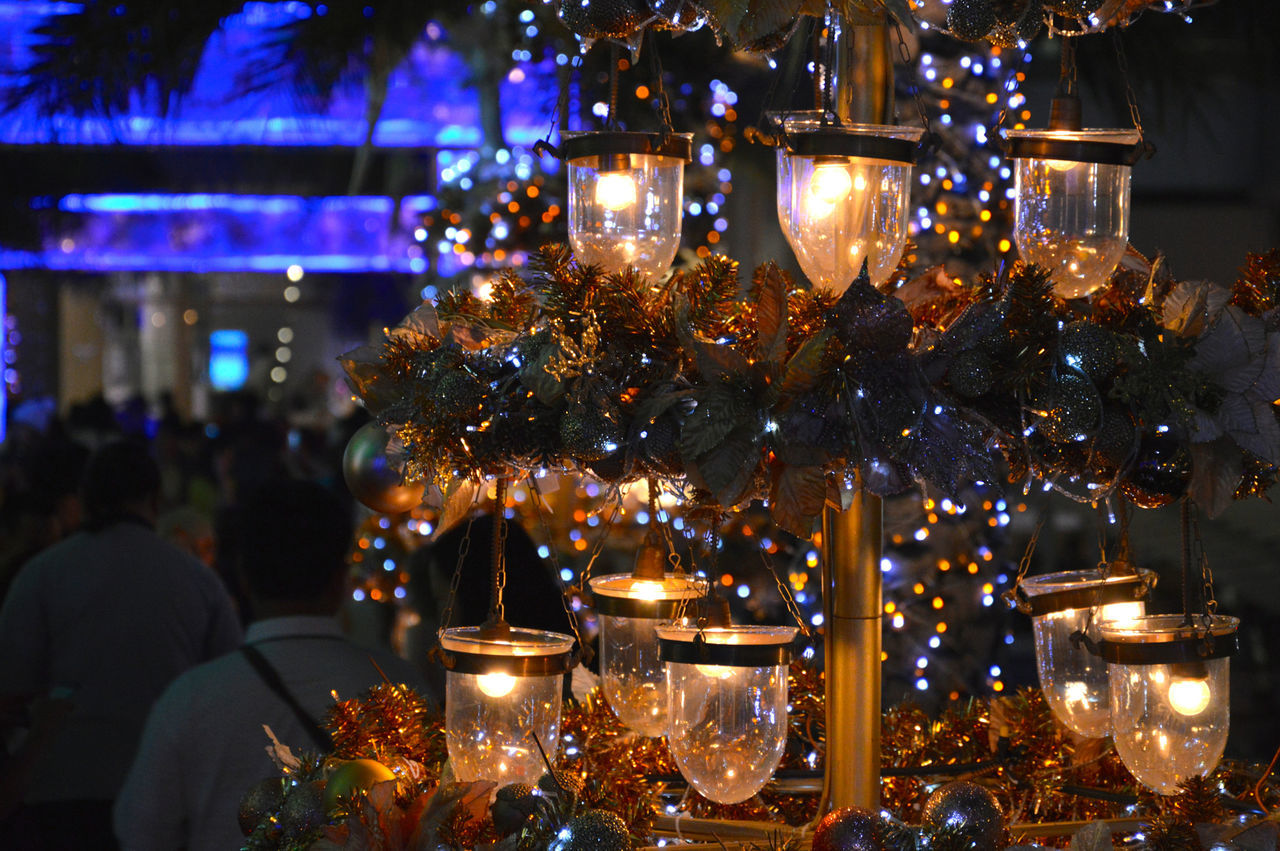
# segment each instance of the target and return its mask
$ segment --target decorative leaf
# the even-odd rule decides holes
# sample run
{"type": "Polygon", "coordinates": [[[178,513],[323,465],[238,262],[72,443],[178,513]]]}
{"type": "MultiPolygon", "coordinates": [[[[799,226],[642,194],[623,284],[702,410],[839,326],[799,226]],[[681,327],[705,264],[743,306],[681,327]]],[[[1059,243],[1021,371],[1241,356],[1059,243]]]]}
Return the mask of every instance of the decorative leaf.
{"type": "Polygon", "coordinates": [[[1181,282],[1164,298],[1161,316],[1161,324],[1166,328],[1181,336],[1198,336],[1207,323],[1209,288],[1208,282],[1181,282]]]}
{"type": "Polygon", "coordinates": [[[696,340],[693,347],[699,370],[705,379],[712,380],[744,376],[752,371],[752,366],[744,355],[729,345],[696,340]]]}
{"type": "Polygon", "coordinates": [[[434,306],[430,300],[424,300],[420,305],[403,319],[401,323],[388,334],[392,337],[408,336],[413,343],[420,345],[427,339],[438,341],[442,335],[439,319],[434,306]]]}
{"type": "Polygon", "coordinates": [[[1229,306],[1220,315],[1217,321],[1195,342],[1195,353],[1187,364],[1188,368],[1209,376],[1213,383],[1230,393],[1243,394],[1262,378],[1268,359],[1268,335],[1263,321],[1247,314],[1238,307],[1229,306]]]}
{"type": "Polygon", "coordinates": [[[1113,847],[1111,827],[1105,822],[1095,821],[1087,824],[1074,834],[1069,845],[1069,851],[1109,851],[1113,847]]]}
{"type": "Polygon", "coordinates": [[[710,450],[697,456],[689,467],[689,476],[713,494],[721,506],[737,505],[747,495],[754,479],[760,459],[762,436],[755,424],[737,426],[721,441],[710,450]]]}
{"type": "Polygon", "coordinates": [[[822,466],[804,466],[782,465],[774,478],[770,502],[772,517],[782,528],[802,538],[810,537],[825,505],[826,497],[826,475],[822,466]]]}
{"type": "Polygon", "coordinates": [[[698,399],[697,406],[685,420],[681,429],[680,444],[681,454],[688,459],[699,457],[717,446],[734,430],[742,424],[743,417],[751,411],[743,399],[742,391],[725,382],[718,382],[707,389],[698,399]]]}
{"type": "Polygon", "coordinates": [[[865,261],[860,275],[842,295],[831,311],[830,325],[849,353],[862,355],[901,351],[905,351],[912,337],[913,321],[904,304],[896,298],[882,294],[871,285],[865,261]]]}
{"type": "Polygon", "coordinates": [[[1241,447],[1274,464],[1280,464],[1280,426],[1275,415],[1272,402],[1263,400],[1249,400],[1240,396],[1228,396],[1219,408],[1218,417],[1228,435],[1241,447]]]}
{"type": "Polygon", "coordinates": [[[564,395],[566,388],[563,370],[559,368],[563,360],[562,350],[556,342],[552,341],[538,347],[536,355],[525,361],[519,372],[519,378],[522,384],[534,393],[540,402],[546,405],[553,405],[564,395]]]}
{"type": "Polygon", "coordinates": [[[769,262],[761,267],[756,276],[755,285],[757,335],[756,356],[759,361],[780,362],[786,356],[788,331],[786,281],[784,273],[773,263],[769,262]]]}
{"type": "Polygon", "coordinates": [[[803,343],[787,363],[782,378],[771,387],[771,395],[778,399],[792,398],[811,391],[824,377],[825,358],[828,344],[833,332],[829,329],[823,329],[803,343]]]}
{"type": "Polygon", "coordinates": [[[436,532],[437,536],[450,529],[469,514],[475,504],[479,489],[472,480],[454,477],[449,480],[445,488],[443,509],[437,522],[436,532]]]}

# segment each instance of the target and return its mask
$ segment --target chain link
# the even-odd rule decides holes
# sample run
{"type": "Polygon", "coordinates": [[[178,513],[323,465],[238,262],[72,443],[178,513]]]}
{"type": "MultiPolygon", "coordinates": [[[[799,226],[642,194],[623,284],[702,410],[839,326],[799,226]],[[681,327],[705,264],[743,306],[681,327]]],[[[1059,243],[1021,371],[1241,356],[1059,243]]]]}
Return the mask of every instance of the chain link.
{"type": "Polygon", "coordinates": [[[562,579],[561,568],[556,547],[554,545],[554,537],[547,518],[540,489],[535,478],[531,474],[527,480],[544,538],[547,542],[548,557],[551,562],[555,580],[561,592],[560,596],[562,607],[580,649],[585,655],[588,651],[581,636],[577,614],[573,609],[570,599],[571,590],[562,579]]]}
{"type": "Polygon", "coordinates": [[[1191,518],[1194,553],[1199,564],[1205,615],[1212,616],[1216,614],[1218,605],[1215,595],[1213,577],[1209,566],[1207,553],[1204,548],[1197,515],[1193,512],[1191,518]]]}
{"type": "Polygon", "coordinates": [[[490,607],[490,619],[496,621],[505,621],[505,613],[503,597],[506,581],[505,552],[508,530],[506,519],[506,497],[508,481],[505,477],[500,477],[496,480],[495,491],[495,519],[491,553],[491,561],[492,577],[490,607]]]}
{"type": "Polygon", "coordinates": [[[905,41],[901,26],[895,18],[889,18],[896,35],[898,51],[901,58],[909,72],[910,80],[910,89],[920,118],[924,127],[926,143],[932,136],[931,125],[922,98],[922,88],[916,66],[905,41]]]}
{"type": "Polygon", "coordinates": [[[1011,588],[1003,593],[1002,596],[1010,606],[1017,608],[1021,611],[1029,611],[1021,590],[1022,582],[1029,570],[1034,553],[1042,530],[1048,517],[1048,513],[1041,513],[1019,563],[1018,573],[1011,588]]]}
{"type": "Polygon", "coordinates": [[[1000,103],[1000,109],[988,135],[989,141],[997,140],[1001,129],[1008,114],[1010,102],[1018,92],[1020,67],[1026,62],[1028,55],[1027,50],[1019,49],[1017,60],[1009,63],[1009,75],[1001,86],[1003,94],[1000,103]]]}
{"type": "Polygon", "coordinates": [[[1147,141],[1142,123],[1139,107],[1129,74],[1127,59],[1118,28],[1113,28],[1112,33],[1119,69],[1125,85],[1125,93],[1132,122],[1139,135],[1139,144],[1145,157],[1149,157],[1154,154],[1154,145],[1147,141]]]}
{"type": "Polygon", "coordinates": [[[449,595],[442,616],[440,632],[450,626],[453,610],[462,574],[463,565],[469,553],[471,542],[471,533],[475,519],[473,515],[467,522],[462,539],[459,545],[458,557],[450,584],[449,595]]]}
{"type": "Polygon", "coordinates": [[[661,132],[664,138],[670,135],[673,131],[673,125],[670,110],[669,98],[665,88],[663,68],[657,47],[657,36],[652,29],[648,32],[650,56],[651,71],[661,127],[661,132]]]}
{"type": "Polygon", "coordinates": [[[805,620],[793,595],[777,570],[774,563],[763,546],[757,548],[762,561],[775,580],[780,594],[789,613],[795,621],[807,640],[812,640],[812,631],[805,620]]]}

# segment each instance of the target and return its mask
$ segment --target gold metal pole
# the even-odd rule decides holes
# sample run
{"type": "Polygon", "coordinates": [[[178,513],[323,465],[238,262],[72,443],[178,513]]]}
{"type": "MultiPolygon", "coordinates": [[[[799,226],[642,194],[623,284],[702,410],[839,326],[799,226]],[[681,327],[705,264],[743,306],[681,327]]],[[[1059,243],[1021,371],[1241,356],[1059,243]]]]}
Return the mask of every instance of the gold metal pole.
{"type": "Polygon", "coordinates": [[[833,36],[837,39],[832,86],[833,109],[842,121],[873,124],[893,124],[894,104],[893,58],[888,24],[862,25],[847,24],[837,16],[833,26],[833,36]]]}
{"type": "MultiPolygon", "coordinates": [[[[826,724],[826,756],[819,816],[837,807],[858,806],[878,813],[880,805],[881,657],[882,585],[880,568],[883,508],[879,498],[859,489],[847,511],[825,510],[823,521],[823,581],[825,632],[826,724]]],[[[836,39],[833,105],[841,120],[862,123],[892,123],[894,104],[893,71],[888,22],[872,26],[850,25],[836,18],[829,36],[836,39]]]]}
{"type": "Polygon", "coordinates": [[[823,526],[823,579],[825,644],[826,746],[823,795],[819,805],[819,815],[837,807],[858,806],[878,812],[880,804],[881,652],[882,583],[880,566],[882,525],[882,500],[859,489],[847,511],[825,510],[823,526]]]}

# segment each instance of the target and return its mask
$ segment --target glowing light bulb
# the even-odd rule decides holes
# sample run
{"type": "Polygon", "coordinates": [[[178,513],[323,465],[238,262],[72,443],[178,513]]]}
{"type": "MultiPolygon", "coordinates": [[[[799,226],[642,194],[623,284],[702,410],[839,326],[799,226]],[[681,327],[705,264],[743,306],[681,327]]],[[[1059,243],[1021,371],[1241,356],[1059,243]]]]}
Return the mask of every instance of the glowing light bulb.
{"type": "Polygon", "coordinates": [[[1049,159],[1045,161],[1049,168],[1055,171],[1062,172],[1069,171],[1079,165],[1077,162],[1064,160],[1049,159]]]}
{"type": "Polygon", "coordinates": [[[1173,677],[1168,688],[1168,696],[1170,707],[1176,712],[1184,716],[1192,716],[1200,714],[1208,707],[1212,695],[1206,679],[1194,678],[1173,677]]]}
{"type": "Polygon", "coordinates": [[[1107,622],[1119,628],[1130,626],[1134,623],[1136,618],[1142,617],[1145,613],[1145,603],[1141,601],[1112,603],[1100,607],[1098,617],[1099,622],[1107,622]]]}
{"type": "Polygon", "coordinates": [[[611,211],[616,212],[635,205],[637,198],[637,188],[632,175],[626,172],[606,172],[599,175],[596,184],[595,197],[596,203],[611,211]]]}
{"type": "Polygon", "coordinates": [[[481,692],[487,696],[495,698],[505,697],[512,691],[516,683],[516,678],[512,675],[500,672],[496,672],[477,676],[477,685],[481,692]]]}
{"type": "Polygon", "coordinates": [[[853,189],[853,181],[845,165],[841,163],[828,163],[816,165],[809,184],[809,192],[815,201],[828,205],[833,205],[845,199],[853,189]]]}
{"type": "Polygon", "coordinates": [[[734,668],[730,666],[714,665],[696,664],[695,667],[698,672],[710,678],[723,680],[728,678],[733,674],[734,668]]]}
{"type": "Polygon", "coordinates": [[[664,587],[660,582],[640,580],[633,583],[630,589],[632,595],[635,599],[646,600],[661,600],[663,595],[664,587]]]}

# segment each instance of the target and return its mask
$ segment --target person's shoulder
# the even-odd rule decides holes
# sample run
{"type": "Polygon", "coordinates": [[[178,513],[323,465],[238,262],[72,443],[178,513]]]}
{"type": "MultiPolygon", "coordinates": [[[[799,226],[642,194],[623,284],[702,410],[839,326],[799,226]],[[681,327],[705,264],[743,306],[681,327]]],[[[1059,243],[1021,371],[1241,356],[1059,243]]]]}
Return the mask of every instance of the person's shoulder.
{"type": "Polygon", "coordinates": [[[171,681],[156,704],[188,707],[194,703],[205,702],[214,697],[234,694],[236,688],[252,671],[242,654],[237,649],[188,668],[171,681]]]}

